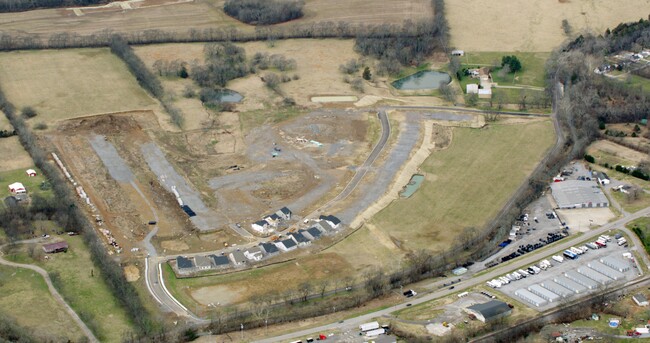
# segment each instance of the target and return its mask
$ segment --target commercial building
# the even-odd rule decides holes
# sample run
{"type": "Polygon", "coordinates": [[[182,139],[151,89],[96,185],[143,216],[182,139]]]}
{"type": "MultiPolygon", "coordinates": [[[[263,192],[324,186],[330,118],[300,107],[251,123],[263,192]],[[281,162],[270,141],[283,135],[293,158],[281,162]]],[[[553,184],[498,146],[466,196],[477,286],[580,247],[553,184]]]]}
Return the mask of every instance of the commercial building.
{"type": "Polygon", "coordinates": [[[511,308],[504,302],[496,300],[493,300],[486,303],[472,305],[464,309],[469,313],[474,315],[477,319],[483,322],[487,322],[495,320],[511,314],[511,308]]]}
{"type": "Polygon", "coordinates": [[[625,272],[629,270],[630,268],[629,263],[616,257],[612,256],[608,256],[601,258],[599,261],[603,263],[605,265],[620,272],[625,272]]]}
{"type": "Polygon", "coordinates": [[[552,183],[551,186],[552,194],[558,208],[562,209],[581,208],[586,208],[609,207],[609,201],[595,181],[568,180],[566,181],[552,183]]]}
{"type": "Polygon", "coordinates": [[[572,291],[577,294],[581,293],[586,291],[586,287],[572,280],[571,280],[564,276],[558,276],[553,278],[553,281],[558,284],[572,291]]]}
{"type": "Polygon", "coordinates": [[[584,286],[588,289],[592,290],[597,288],[599,284],[595,281],[575,271],[568,271],[564,273],[566,277],[584,286]]]}
{"type": "Polygon", "coordinates": [[[599,261],[592,261],[587,264],[589,268],[590,268],[614,280],[620,280],[625,278],[624,274],[614,269],[607,266],[601,262],[599,261]]]}
{"type": "Polygon", "coordinates": [[[558,295],[544,288],[537,284],[534,284],[529,287],[528,288],[529,291],[536,295],[537,295],[551,303],[556,301],[562,298],[558,295]]]}
{"type": "Polygon", "coordinates": [[[605,285],[610,283],[614,280],[590,268],[586,267],[581,267],[576,270],[576,271],[581,274],[597,282],[602,285],[605,285]]]}
{"type": "Polygon", "coordinates": [[[571,290],[564,287],[553,281],[548,280],[541,283],[540,286],[552,292],[565,298],[570,296],[574,294],[574,291],[571,290]]]}

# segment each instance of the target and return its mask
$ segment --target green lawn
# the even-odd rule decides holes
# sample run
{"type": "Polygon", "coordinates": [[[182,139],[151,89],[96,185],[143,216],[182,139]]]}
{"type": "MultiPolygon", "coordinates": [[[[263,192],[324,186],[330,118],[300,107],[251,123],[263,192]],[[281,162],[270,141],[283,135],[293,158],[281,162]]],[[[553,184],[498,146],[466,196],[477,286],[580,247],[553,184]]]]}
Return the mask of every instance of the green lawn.
{"type": "Polygon", "coordinates": [[[30,167],[37,171],[37,176],[29,178],[25,171],[29,168],[0,172],[0,194],[2,194],[2,199],[10,195],[8,185],[18,181],[26,187],[28,193],[32,195],[37,194],[47,197],[53,196],[51,189],[41,190],[39,186],[46,180],[41,171],[35,167],[30,167]]]}
{"type": "Polygon", "coordinates": [[[423,249],[440,250],[451,244],[463,229],[469,227],[480,228],[497,213],[529,174],[554,141],[554,132],[550,121],[520,125],[491,125],[484,129],[454,128],[452,143],[448,149],[433,153],[420,167],[426,177],[421,187],[412,197],[395,201],[371,220],[372,224],[395,241],[400,242],[402,249],[411,250],[423,249]]]}
{"type": "MultiPolygon", "coordinates": [[[[515,74],[511,73],[502,78],[499,76],[497,71],[492,71],[493,81],[500,85],[517,86],[525,85],[539,87],[544,87],[544,69],[546,61],[549,57],[551,53],[539,52],[517,52],[513,53],[505,52],[465,52],[465,56],[459,58],[463,68],[473,68],[493,65],[495,61],[500,65],[502,57],[508,55],[515,55],[520,61],[522,65],[522,69],[515,74]]],[[[462,80],[470,79],[466,77],[462,80]]]]}
{"type": "Polygon", "coordinates": [[[247,134],[252,129],[266,123],[273,124],[281,122],[295,117],[307,112],[295,106],[266,110],[256,110],[240,113],[239,115],[242,133],[247,134]]]}
{"type": "Polygon", "coordinates": [[[639,237],[643,243],[646,251],[650,254],[650,218],[646,217],[642,217],[633,221],[629,223],[625,226],[635,232],[639,237]]]}
{"type": "Polygon", "coordinates": [[[0,315],[6,315],[16,320],[19,325],[33,331],[32,335],[38,337],[45,337],[53,341],[62,342],[70,340],[77,341],[83,336],[77,325],[62,307],[51,296],[43,279],[38,273],[25,269],[0,266],[0,315]]]}
{"type": "MultiPolygon", "coordinates": [[[[94,332],[102,342],[121,342],[123,333],[132,330],[132,326],[125,312],[104,281],[100,274],[100,270],[91,261],[90,253],[81,236],[56,236],[68,242],[70,248],[67,253],[49,254],[49,259],[36,262],[24,253],[12,255],[6,257],[18,262],[36,264],[47,270],[50,275],[56,275],[52,278],[60,280],[54,284],[69,304],[94,332]]],[[[24,246],[23,251],[28,250],[24,246]]]]}

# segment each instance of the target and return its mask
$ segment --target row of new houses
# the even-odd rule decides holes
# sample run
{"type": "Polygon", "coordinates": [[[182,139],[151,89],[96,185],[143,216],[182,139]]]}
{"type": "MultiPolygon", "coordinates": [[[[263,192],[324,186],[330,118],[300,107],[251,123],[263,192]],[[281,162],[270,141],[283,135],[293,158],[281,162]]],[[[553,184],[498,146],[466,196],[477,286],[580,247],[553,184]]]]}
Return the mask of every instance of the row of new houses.
{"type": "Polygon", "coordinates": [[[255,222],[251,224],[251,228],[255,231],[263,234],[267,234],[273,231],[278,225],[282,221],[287,221],[291,219],[292,213],[286,206],[276,212],[263,218],[262,220],[255,222]]]}
{"type": "Polygon", "coordinates": [[[272,256],[282,252],[291,251],[311,244],[311,242],[325,235],[334,233],[340,225],[340,221],[337,217],[329,215],[330,216],[322,216],[318,222],[306,229],[301,229],[296,232],[289,233],[285,239],[280,240],[273,242],[265,242],[242,251],[238,250],[232,252],[226,255],[218,255],[198,256],[191,258],[180,256],[176,258],[177,271],[182,274],[186,274],[204,270],[221,269],[231,267],[241,267],[249,263],[259,261],[266,257],[272,256]]]}

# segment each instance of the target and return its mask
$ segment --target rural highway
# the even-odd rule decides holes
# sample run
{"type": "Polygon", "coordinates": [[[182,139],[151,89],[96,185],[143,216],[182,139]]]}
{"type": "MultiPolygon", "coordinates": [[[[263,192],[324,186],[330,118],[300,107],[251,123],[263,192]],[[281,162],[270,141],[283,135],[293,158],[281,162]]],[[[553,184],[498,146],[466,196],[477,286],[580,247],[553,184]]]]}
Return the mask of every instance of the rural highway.
{"type": "MultiPolygon", "coordinates": [[[[333,323],[317,327],[270,338],[263,339],[255,342],[262,343],[269,343],[289,340],[318,333],[326,333],[344,328],[355,327],[363,323],[370,321],[374,318],[380,317],[402,309],[406,308],[408,304],[415,305],[446,296],[463,289],[472,287],[488,281],[498,276],[534,263],[555,251],[562,251],[591,236],[597,236],[613,229],[621,229],[629,234],[630,238],[634,240],[636,247],[641,244],[636,235],[630,233],[624,226],[625,223],[642,217],[650,215],[650,207],[629,215],[590,231],[585,235],[570,237],[555,243],[551,245],[552,249],[543,249],[527,254],[504,265],[495,267],[485,274],[468,279],[455,284],[453,291],[446,287],[416,298],[412,298],[400,304],[381,310],[369,313],[340,322],[333,323]]],[[[435,281],[429,285],[436,288],[441,281],[435,281]]],[[[641,250],[644,260],[648,260],[646,254],[641,250]]]]}
{"type": "MultiPolygon", "coordinates": [[[[95,337],[93,333],[80,318],[77,314],[67,303],[53,285],[48,273],[43,269],[37,266],[26,264],[21,264],[8,261],[4,259],[2,249],[8,244],[0,246],[0,264],[11,267],[27,269],[34,271],[41,275],[45,281],[50,292],[56,301],[63,306],[63,307],[76,323],[90,342],[99,343],[99,340],[95,337]]],[[[37,243],[41,242],[41,239],[32,239],[30,240],[26,240],[15,242],[15,244],[37,243]]]]}

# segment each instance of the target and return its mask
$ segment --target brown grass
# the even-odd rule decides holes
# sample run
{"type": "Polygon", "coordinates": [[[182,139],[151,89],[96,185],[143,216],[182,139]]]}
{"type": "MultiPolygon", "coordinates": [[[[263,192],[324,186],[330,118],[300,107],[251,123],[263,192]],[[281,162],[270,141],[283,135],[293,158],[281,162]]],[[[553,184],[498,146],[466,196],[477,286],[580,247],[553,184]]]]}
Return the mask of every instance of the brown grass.
{"type": "Polygon", "coordinates": [[[0,54],[0,84],[7,97],[16,107],[31,106],[40,114],[29,122],[51,122],[90,114],[149,108],[155,104],[151,97],[140,87],[123,62],[106,49],[72,49],[68,50],[19,51],[0,54]]]}
{"type": "Polygon", "coordinates": [[[617,1],[575,0],[565,3],[549,0],[516,1],[504,0],[477,0],[475,1],[446,1],[446,12],[452,38],[452,43],[456,48],[472,51],[551,51],[567,39],[561,27],[562,19],[567,19],[575,33],[590,32],[601,35],[608,27],[613,28],[621,22],[636,21],[647,16],[647,11],[640,10],[648,7],[648,0],[617,1]]]}
{"type": "Polygon", "coordinates": [[[650,159],[650,157],[646,154],[615,143],[607,140],[597,140],[588,147],[587,152],[596,158],[596,163],[602,163],[607,162],[611,165],[620,164],[628,166],[632,164],[636,165],[642,162],[650,159]]]}
{"type": "Polygon", "coordinates": [[[18,169],[25,169],[33,166],[33,162],[31,157],[23,147],[20,142],[18,136],[11,136],[13,137],[0,138],[0,151],[3,157],[0,163],[0,172],[8,171],[18,169]]]}
{"type": "MultiPolygon", "coordinates": [[[[186,33],[190,29],[223,28],[235,27],[241,30],[251,32],[255,30],[253,26],[244,24],[226,15],[223,11],[224,0],[213,1],[198,0],[187,3],[176,4],[172,1],[147,0],[143,3],[133,4],[141,8],[131,10],[113,9],[97,11],[85,10],[83,16],[77,16],[69,9],[48,9],[14,13],[0,13],[0,26],[7,33],[34,33],[46,36],[54,32],[66,31],[81,34],[89,34],[108,29],[118,32],[139,33],[148,29],[159,29],[167,31],[186,33]]],[[[362,24],[401,23],[407,19],[417,20],[432,17],[432,11],[429,0],[308,0],[304,9],[306,15],[301,19],[279,25],[287,26],[320,22],[346,22],[352,24],[362,24]]]]}

